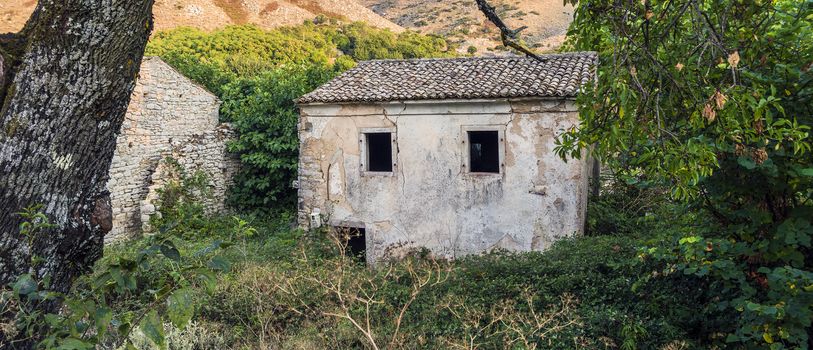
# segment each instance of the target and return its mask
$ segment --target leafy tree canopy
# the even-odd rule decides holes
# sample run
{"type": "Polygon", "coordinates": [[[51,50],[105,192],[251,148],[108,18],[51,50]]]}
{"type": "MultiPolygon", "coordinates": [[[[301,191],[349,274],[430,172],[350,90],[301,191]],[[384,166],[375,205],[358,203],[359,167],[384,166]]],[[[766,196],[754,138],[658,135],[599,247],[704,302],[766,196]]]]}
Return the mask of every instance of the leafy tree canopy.
{"type": "Polygon", "coordinates": [[[612,0],[580,0],[569,33],[569,49],[599,51],[601,59],[596,85],[579,99],[582,125],[560,136],[558,151],[563,156],[578,156],[581,150],[594,145],[595,153],[606,163],[636,176],[632,179],[663,184],[671,189],[672,196],[709,215],[709,221],[676,237],[673,249],[647,251],[644,255],[669,261],[667,273],[677,271],[709,279],[719,292],[720,302],[699,306],[708,310],[736,309],[740,316],[736,323],[719,326],[722,337],[711,341],[729,344],[741,343],[773,348],[807,348],[813,312],[813,281],[811,244],[813,209],[813,158],[809,131],[813,123],[813,24],[813,2],[808,0],[667,0],[622,1],[612,0]]]}

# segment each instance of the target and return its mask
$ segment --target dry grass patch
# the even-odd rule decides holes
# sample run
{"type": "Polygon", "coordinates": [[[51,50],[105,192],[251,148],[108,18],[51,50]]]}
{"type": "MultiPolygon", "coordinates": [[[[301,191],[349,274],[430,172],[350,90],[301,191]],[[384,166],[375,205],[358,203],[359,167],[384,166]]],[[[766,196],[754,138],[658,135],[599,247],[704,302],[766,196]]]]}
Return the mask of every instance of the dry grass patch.
{"type": "Polygon", "coordinates": [[[319,3],[319,1],[313,0],[289,0],[289,2],[299,7],[317,15],[320,14],[327,16],[331,18],[335,18],[344,21],[348,21],[347,17],[339,13],[328,10],[322,7],[319,3]]]}
{"type": "Polygon", "coordinates": [[[214,0],[214,4],[218,7],[222,9],[232,21],[236,24],[244,24],[248,23],[249,14],[243,6],[241,0],[214,0]]]}
{"type": "Polygon", "coordinates": [[[270,15],[271,14],[275,11],[281,7],[277,1],[273,1],[264,7],[260,14],[262,16],[270,15]]]}

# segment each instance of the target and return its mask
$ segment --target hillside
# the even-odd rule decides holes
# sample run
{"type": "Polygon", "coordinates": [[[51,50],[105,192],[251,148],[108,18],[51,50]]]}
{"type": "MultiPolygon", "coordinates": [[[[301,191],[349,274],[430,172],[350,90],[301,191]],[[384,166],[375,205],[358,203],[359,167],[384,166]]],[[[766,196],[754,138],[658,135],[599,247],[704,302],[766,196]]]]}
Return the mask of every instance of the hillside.
{"type": "MultiPolygon", "coordinates": [[[[458,44],[462,52],[470,46],[475,46],[480,51],[499,51],[501,45],[496,27],[489,23],[479,11],[474,0],[453,0],[447,1],[425,0],[357,0],[382,16],[405,28],[441,35],[458,44]]],[[[509,25],[513,27],[528,26],[523,37],[529,45],[542,52],[551,51],[559,47],[564,40],[567,29],[572,19],[573,7],[569,5],[565,6],[561,0],[494,0],[490,3],[495,6],[509,25]]]]}
{"type": "MultiPolygon", "coordinates": [[[[160,31],[183,26],[190,26],[205,30],[210,30],[234,24],[254,24],[267,29],[288,25],[300,24],[306,20],[311,20],[319,15],[351,21],[364,21],[376,27],[387,28],[396,31],[403,31],[401,27],[369,10],[354,0],[157,0],[154,9],[156,24],[156,30],[160,31]]],[[[1,0],[0,5],[0,33],[17,31],[22,27],[36,5],[36,0],[1,0]]]]}
{"type": "MultiPolygon", "coordinates": [[[[157,31],[184,26],[195,27],[206,31],[234,24],[254,24],[267,29],[288,25],[295,25],[315,18],[319,15],[350,21],[363,21],[376,27],[389,29],[398,32],[406,28],[429,34],[437,34],[447,38],[458,47],[461,52],[466,52],[470,46],[476,47],[479,54],[498,53],[502,50],[497,31],[479,11],[473,0],[453,0],[447,1],[425,0],[157,0],[154,9],[157,31]]],[[[572,18],[573,7],[563,5],[561,0],[493,0],[492,4],[496,6],[504,19],[513,27],[528,26],[523,38],[539,52],[556,50],[564,40],[567,28],[572,18]]],[[[36,5],[36,0],[3,0],[0,4],[0,33],[16,31],[20,29],[36,5]]]]}

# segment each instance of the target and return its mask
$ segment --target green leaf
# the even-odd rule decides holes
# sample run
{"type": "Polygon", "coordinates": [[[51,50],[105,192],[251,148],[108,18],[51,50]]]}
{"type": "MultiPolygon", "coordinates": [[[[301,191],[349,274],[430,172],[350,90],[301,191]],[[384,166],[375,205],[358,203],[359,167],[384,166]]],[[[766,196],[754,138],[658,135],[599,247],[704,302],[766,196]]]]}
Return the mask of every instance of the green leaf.
{"type": "Polygon", "coordinates": [[[173,246],[167,245],[162,245],[160,248],[162,254],[166,257],[174,261],[180,261],[181,257],[179,250],[173,246]]]}
{"type": "Polygon", "coordinates": [[[60,345],[57,349],[60,350],[80,350],[95,349],[94,345],[84,341],[74,338],[68,338],[63,340],[60,345]]]}
{"type": "Polygon", "coordinates": [[[217,257],[212,258],[208,265],[211,269],[226,272],[228,271],[230,267],[230,263],[224,258],[220,256],[215,256],[217,257]]]}
{"type": "Polygon", "coordinates": [[[805,169],[801,169],[797,171],[800,176],[802,176],[813,177],[813,168],[807,168],[805,169]]]}
{"type": "Polygon", "coordinates": [[[96,310],[95,315],[96,331],[100,338],[104,336],[112,320],[113,316],[112,310],[106,307],[98,307],[96,310]]]}
{"type": "Polygon", "coordinates": [[[748,157],[740,156],[737,161],[740,165],[749,170],[751,170],[755,169],[757,165],[756,165],[755,161],[748,157]]]}
{"type": "Polygon", "coordinates": [[[223,248],[227,248],[231,245],[221,240],[216,240],[211,244],[200,250],[195,253],[194,256],[198,257],[206,255],[211,253],[219,249],[223,248]]]}
{"type": "Polygon", "coordinates": [[[196,278],[202,286],[203,285],[207,292],[210,294],[214,292],[217,286],[217,279],[215,275],[211,271],[204,268],[200,268],[193,271],[197,274],[196,278]]]}
{"type": "Polygon", "coordinates": [[[634,185],[640,182],[637,178],[633,177],[626,177],[624,180],[626,184],[630,185],[634,185]]]}
{"type": "Polygon", "coordinates": [[[194,307],[192,295],[189,289],[184,288],[176,291],[167,299],[167,309],[170,320],[177,328],[181,329],[185,328],[188,323],[192,318],[194,314],[194,307]]]}
{"type": "Polygon", "coordinates": [[[751,311],[756,311],[761,309],[763,307],[760,305],[752,302],[748,302],[746,305],[747,309],[751,311]]]}
{"type": "Polygon", "coordinates": [[[766,343],[771,344],[773,343],[773,338],[771,334],[766,332],[764,333],[763,334],[763,339],[764,339],[766,343]]]}
{"type": "Polygon", "coordinates": [[[106,285],[108,281],[112,278],[110,273],[111,272],[107,271],[101,274],[93,280],[92,285],[93,287],[98,289],[106,285]]]}
{"type": "Polygon", "coordinates": [[[122,334],[126,334],[131,331],[132,325],[128,322],[122,322],[117,328],[118,333],[122,334]]]}
{"type": "Polygon", "coordinates": [[[37,291],[37,284],[34,280],[30,274],[24,274],[19,276],[18,280],[14,283],[13,288],[14,292],[20,295],[28,295],[37,291]]]}
{"type": "Polygon", "coordinates": [[[116,283],[120,291],[121,290],[125,288],[126,288],[126,282],[121,273],[121,270],[117,267],[112,267],[109,271],[112,278],[116,283]]]}
{"type": "Polygon", "coordinates": [[[136,277],[135,276],[131,274],[132,275],[127,275],[125,278],[125,284],[127,289],[130,290],[135,290],[137,287],[136,277]]]}
{"type": "Polygon", "coordinates": [[[145,316],[140,325],[140,328],[145,335],[156,345],[162,349],[166,348],[164,333],[163,329],[163,325],[160,318],[155,310],[151,311],[145,316]]]}

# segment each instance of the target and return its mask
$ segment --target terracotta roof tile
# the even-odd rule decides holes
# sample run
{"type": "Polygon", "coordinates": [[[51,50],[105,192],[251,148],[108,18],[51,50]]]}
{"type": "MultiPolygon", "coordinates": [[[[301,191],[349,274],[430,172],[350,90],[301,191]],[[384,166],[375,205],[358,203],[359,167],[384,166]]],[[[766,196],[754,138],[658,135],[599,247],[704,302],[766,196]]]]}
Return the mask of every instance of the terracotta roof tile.
{"type": "Polygon", "coordinates": [[[419,100],[452,99],[510,98],[525,97],[575,97],[582,85],[593,79],[598,57],[595,52],[578,52],[574,53],[543,55],[544,63],[525,57],[457,58],[449,59],[381,60],[365,61],[298,100],[300,104],[317,103],[372,102],[419,100]]]}

